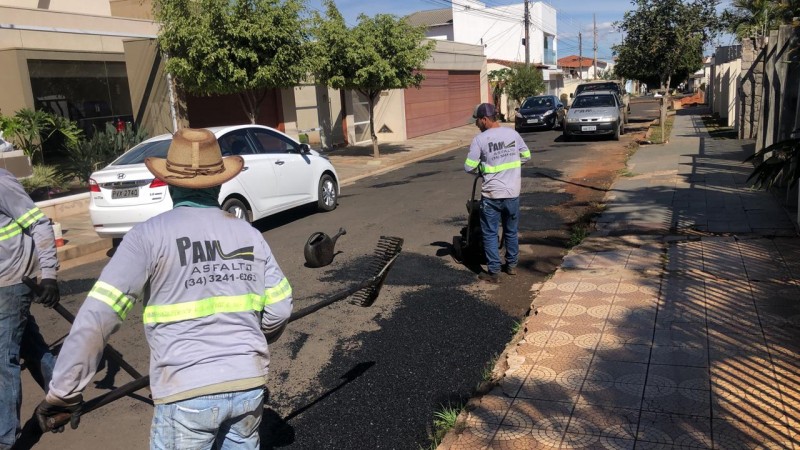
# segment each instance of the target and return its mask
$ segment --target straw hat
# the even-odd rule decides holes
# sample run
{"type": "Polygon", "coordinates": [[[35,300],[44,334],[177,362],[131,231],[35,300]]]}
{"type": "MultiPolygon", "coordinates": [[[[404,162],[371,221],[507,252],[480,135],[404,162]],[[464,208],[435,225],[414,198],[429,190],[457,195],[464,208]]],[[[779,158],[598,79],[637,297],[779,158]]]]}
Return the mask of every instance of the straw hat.
{"type": "Polygon", "coordinates": [[[184,128],[177,131],[173,136],[166,159],[151,157],[145,158],[145,166],[159,179],[170,185],[193,189],[201,189],[220,185],[236,176],[243,168],[244,162],[241,156],[231,156],[223,158],[217,139],[213,133],[205,129],[198,129],[184,128]]]}

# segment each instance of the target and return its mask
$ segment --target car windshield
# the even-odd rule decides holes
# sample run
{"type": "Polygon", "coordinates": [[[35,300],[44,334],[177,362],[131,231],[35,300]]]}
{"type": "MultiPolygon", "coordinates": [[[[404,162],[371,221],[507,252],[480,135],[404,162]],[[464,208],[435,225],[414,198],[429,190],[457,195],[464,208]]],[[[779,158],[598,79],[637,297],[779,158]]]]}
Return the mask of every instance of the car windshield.
{"type": "Polygon", "coordinates": [[[588,84],[580,85],[576,88],[576,92],[579,93],[587,91],[612,90],[619,93],[620,89],[616,83],[595,83],[593,84],[588,84]]]}
{"type": "Polygon", "coordinates": [[[600,94],[598,95],[582,95],[577,97],[574,101],[573,108],[582,108],[605,107],[612,107],[616,106],[613,95],[605,94],[600,94]]]}
{"type": "Polygon", "coordinates": [[[548,97],[531,97],[526,100],[522,106],[522,108],[533,108],[548,107],[552,107],[553,105],[552,99],[548,97]]]}
{"type": "Polygon", "coordinates": [[[125,165],[140,164],[144,162],[145,158],[149,157],[166,158],[171,139],[167,139],[151,142],[141,143],[122,155],[122,156],[113,162],[112,165],[125,165]]]}

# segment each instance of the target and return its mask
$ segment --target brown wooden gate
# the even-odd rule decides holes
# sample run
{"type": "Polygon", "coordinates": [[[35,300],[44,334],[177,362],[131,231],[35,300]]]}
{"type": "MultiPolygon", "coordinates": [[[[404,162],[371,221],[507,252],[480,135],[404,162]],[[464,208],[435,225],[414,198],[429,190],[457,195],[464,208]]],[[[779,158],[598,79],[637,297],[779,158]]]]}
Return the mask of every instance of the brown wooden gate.
{"type": "MultiPolygon", "coordinates": [[[[187,94],[186,98],[188,119],[191,127],[196,128],[231,125],[248,124],[249,120],[243,108],[238,95],[226,95],[202,97],[187,94]]],[[[269,89],[259,109],[259,114],[256,120],[257,124],[268,126],[282,130],[284,126],[281,112],[280,95],[277,90],[269,89]]]]}
{"type": "Polygon", "coordinates": [[[472,113],[474,108],[480,101],[480,72],[471,71],[422,70],[425,78],[420,88],[410,88],[405,90],[406,134],[407,138],[411,138],[468,124],[472,121],[472,113]]]}

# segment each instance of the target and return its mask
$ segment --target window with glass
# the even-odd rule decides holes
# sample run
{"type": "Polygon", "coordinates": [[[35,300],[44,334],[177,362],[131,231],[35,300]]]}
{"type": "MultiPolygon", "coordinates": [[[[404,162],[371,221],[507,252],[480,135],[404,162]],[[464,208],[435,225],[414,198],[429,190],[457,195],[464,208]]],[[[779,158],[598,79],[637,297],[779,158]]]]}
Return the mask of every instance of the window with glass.
{"type": "Polygon", "coordinates": [[[133,122],[133,116],[125,62],[82,61],[44,60],[30,59],[28,63],[32,92],[36,109],[57,114],[77,122],[84,132],[91,134],[95,128],[104,130],[106,123],[133,122]]]}
{"type": "Polygon", "coordinates": [[[295,142],[285,136],[262,129],[252,129],[251,132],[255,138],[255,140],[260,148],[258,153],[267,154],[294,153],[299,153],[299,145],[295,142]]]}

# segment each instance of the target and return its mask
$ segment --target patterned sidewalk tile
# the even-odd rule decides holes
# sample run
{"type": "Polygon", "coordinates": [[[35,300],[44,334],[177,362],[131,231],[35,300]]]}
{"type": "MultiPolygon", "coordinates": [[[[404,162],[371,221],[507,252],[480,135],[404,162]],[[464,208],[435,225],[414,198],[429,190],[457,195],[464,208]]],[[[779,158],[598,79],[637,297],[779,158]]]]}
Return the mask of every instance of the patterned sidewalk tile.
{"type": "Polygon", "coordinates": [[[708,350],[706,346],[696,345],[669,346],[661,345],[655,345],[652,350],[650,364],[698,367],[708,367],[708,350]]]}
{"type": "Polygon", "coordinates": [[[675,446],[679,448],[712,448],[711,421],[709,417],[693,416],[678,414],[669,414],[642,412],[637,437],[642,447],[653,447],[652,443],[666,447],[675,446]]]}
{"type": "Polygon", "coordinates": [[[737,418],[715,419],[711,420],[713,433],[712,438],[715,449],[733,450],[762,448],[767,449],[786,449],[797,448],[798,443],[793,437],[785,423],[781,421],[766,422],[760,421],[748,421],[737,418]]]}
{"type": "Polygon", "coordinates": [[[581,394],[577,405],[593,405],[614,408],[623,408],[636,409],[640,408],[642,401],[642,394],[644,390],[644,385],[640,384],[633,384],[610,381],[585,380],[581,390],[581,394]]]}
{"type": "Polygon", "coordinates": [[[597,356],[605,360],[614,361],[636,363],[647,363],[650,357],[651,347],[650,345],[642,345],[629,343],[625,343],[622,348],[608,349],[602,349],[596,351],[597,356]]]}

